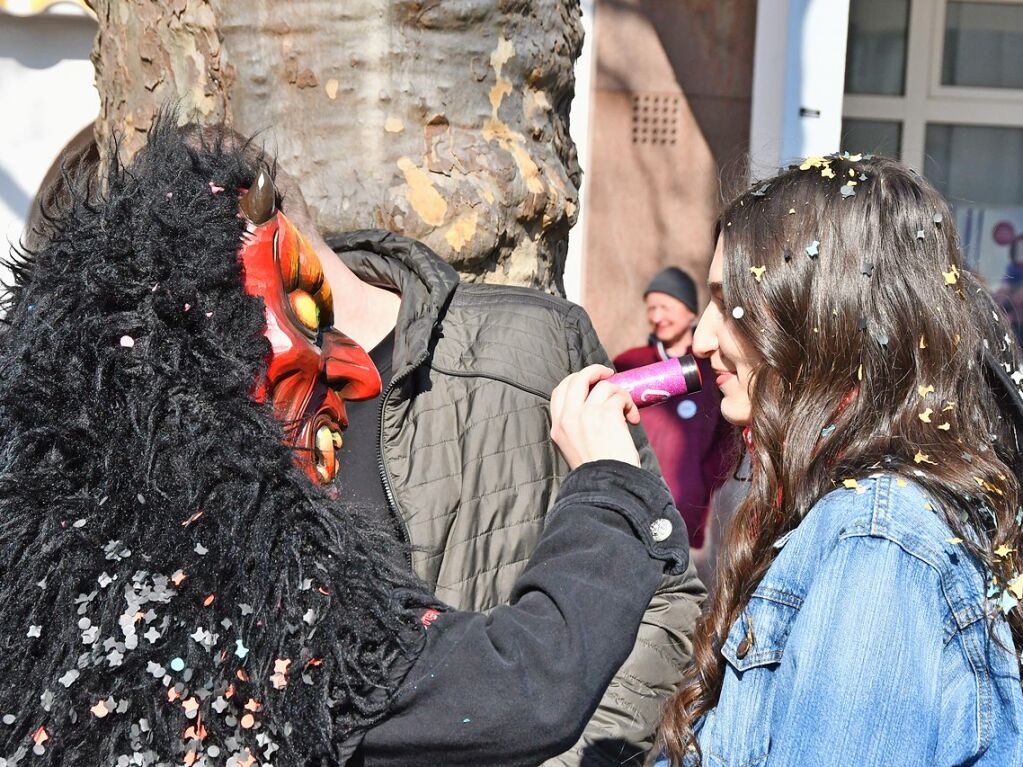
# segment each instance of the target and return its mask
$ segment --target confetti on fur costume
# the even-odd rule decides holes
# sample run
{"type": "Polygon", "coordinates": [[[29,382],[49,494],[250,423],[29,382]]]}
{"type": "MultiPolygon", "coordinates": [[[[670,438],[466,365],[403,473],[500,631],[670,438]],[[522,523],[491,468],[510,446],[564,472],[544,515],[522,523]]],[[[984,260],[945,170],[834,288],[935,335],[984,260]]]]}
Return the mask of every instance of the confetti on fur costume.
{"type": "Polygon", "coordinates": [[[422,641],[414,620],[432,601],[405,572],[398,543],[311,484],[295,466],[268,405],[259,405],[249,397],[267,356],[261,300],[243,294],[237,253],[245,225],[238,215],[238,190],[250,184],[256,172],[252,148],[230,149],[223,138],[187,139],[173,115],[164,115],[130,168],[115,167],[101,188],[87,173],[67,174],[67,203],[51,213],[42,246],[15,258],[15,282],[0,340],[0,763],[32,765],[293,765],[346,760],[342,746],[381,718],[422,641]]]}

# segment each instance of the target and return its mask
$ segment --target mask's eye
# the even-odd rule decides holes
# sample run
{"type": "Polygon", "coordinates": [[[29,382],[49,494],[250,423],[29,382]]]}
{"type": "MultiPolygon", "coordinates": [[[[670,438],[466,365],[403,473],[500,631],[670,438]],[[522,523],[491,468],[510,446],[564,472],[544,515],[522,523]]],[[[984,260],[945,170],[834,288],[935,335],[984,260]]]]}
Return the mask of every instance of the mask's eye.
{"type": "Polygon", "coordinates": [[[333,322],[333,303],[330,288],[316,254],[298,231],[281,215],[279,228],[274,235],[274,252],[296,324],[312,338],[322,328],[331,326],[333,322]]]}
{"type": "Polygon", "coordinates": [[[301,289],[290,292],[289,297],[293,312],[303,327],[314,333],[320,329],[320,308],[315,299],[308,293],[301,289]]]}

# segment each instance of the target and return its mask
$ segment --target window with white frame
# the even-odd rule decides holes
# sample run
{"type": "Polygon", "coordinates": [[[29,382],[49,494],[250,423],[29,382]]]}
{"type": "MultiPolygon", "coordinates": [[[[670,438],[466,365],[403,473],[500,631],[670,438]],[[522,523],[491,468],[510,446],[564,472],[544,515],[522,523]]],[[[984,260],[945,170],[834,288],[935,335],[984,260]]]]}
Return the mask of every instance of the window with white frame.
{"type": "Polygon", "coordinates": [[[851,0],[841,146],[852,151],[870,151],[897,157],[925,174],[954,206],[968,266],[986,279],[992,290],[1018,290],[1023,310],[1023,167],[1023,0],[851,0]]]}

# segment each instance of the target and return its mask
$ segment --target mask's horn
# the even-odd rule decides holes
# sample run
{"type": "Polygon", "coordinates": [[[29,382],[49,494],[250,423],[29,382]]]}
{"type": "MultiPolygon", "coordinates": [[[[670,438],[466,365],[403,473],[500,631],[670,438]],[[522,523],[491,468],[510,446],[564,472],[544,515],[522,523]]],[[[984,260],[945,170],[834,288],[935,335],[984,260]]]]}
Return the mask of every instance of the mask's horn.
{"type": "Polygon", "coordinates": [[[249,189],[241,198],[239,202],[240,209],[245,218],[257,226],[265,223],[277,212],[276,205],[276,191],[273,183],[269,176],[264,170],[260,170],[259,174],[249,189]]]}

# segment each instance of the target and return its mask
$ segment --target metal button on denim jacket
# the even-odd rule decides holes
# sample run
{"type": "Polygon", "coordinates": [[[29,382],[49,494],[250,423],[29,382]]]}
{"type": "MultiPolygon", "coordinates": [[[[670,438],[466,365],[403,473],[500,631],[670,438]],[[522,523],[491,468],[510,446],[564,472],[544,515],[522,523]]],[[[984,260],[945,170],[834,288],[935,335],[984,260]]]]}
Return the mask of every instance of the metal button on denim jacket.
{"type": "Polygon", "coordinates": [[[697,724],[698,737],[707,767],[954,765],[1008,767],[1023,766],[1023,705],[1018,666],[1006,623],[999,617],[992,625],[985,614],[986,577],[965,550],[949,541],[952,535],[932,501],[913,483],[887,475],[859,482],[860,489],[840,489],[822,498],[780,547],[779,554],[724,642],[725,674],[719,704],[697,724]]]}

